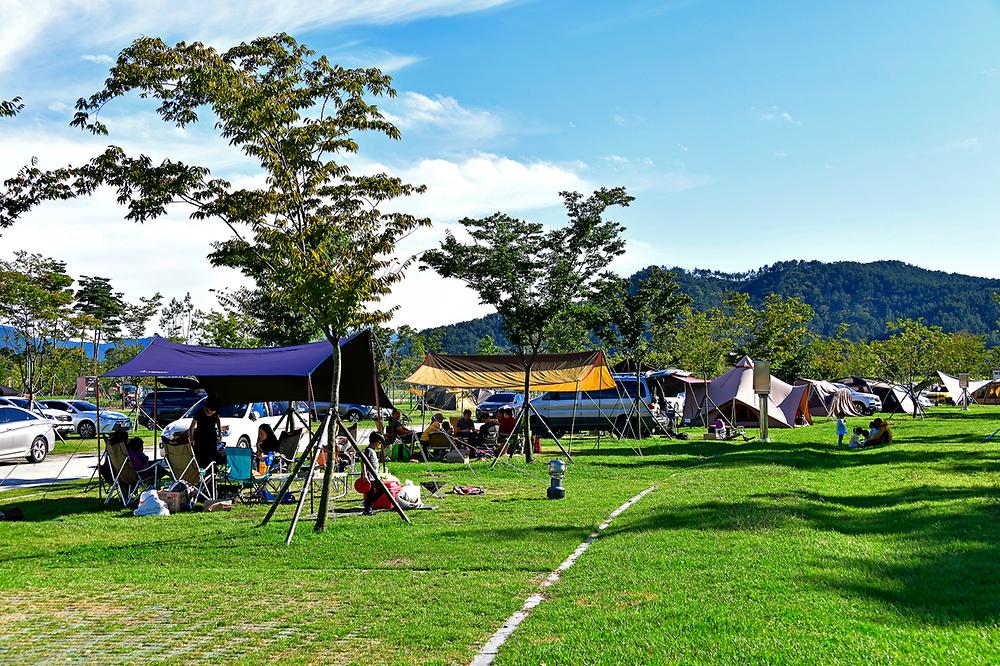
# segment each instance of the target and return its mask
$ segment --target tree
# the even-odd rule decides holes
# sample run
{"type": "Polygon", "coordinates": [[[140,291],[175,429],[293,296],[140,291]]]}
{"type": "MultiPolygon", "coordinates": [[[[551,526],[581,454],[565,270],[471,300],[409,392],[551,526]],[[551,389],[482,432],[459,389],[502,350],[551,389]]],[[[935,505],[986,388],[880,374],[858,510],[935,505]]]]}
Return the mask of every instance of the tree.
{"type": "Polygon", "coordinates": [[[217,347],[232,348],[252,348],[260,346],[260,341],[253,336],[251,323],[240,313],[229,311],[221,312],[217,310],[206,311],[195,310],[192,328],[198,344],[217,347]]]}
{"type": "Polygon", "coordinates": [[[919,408],[913,389],[915,381],[923,380],[933,369],[939,357],[944,335],[940,327],[926,325],[922,319],[897,319],[886,324],[890,336],[887,340],[878,342],[876,346],[882,363],[883,376],[894,380],[904,385],[913,400],[914,408],[913,417],[917,416],[919,408]]]}
{"type": "Polygon", "coordinates": [[[503,353],[503,351],[492,336],[488,335],[480,339],[477,353],[481,355],[498,355],[503,353]]]}
{"type": "MultiPolygon", "coordinates": [[[[615,257],[624,253],[623,226],[603,216],[610,206],[627,206],[634,199],[622,188],[601,188],[585,199],[579,192],[561,192],[568,217],[568,224],[548,231],[540,224],[517,219],[502,213],[479,219],[465,218],[459,222],[472,238],[472,242],[461,242],[449,231],[439,248],[424,253],[422,268],[431,268],[443,277],[460,279],[478,293],[481,302],[495,307],[503,322],[503,330],[524,368],[525,410],[528,404],[531,370],[537,356],[546,350],[551,323],[564,317],[577,305],[591,296],[595,281],[615,257]]],[[[523,432],[526,462],[532,460],[530,419],[525,415],[523,432]]]]}
{"type": "MultiPolygon", "coordinates": [[[[262,288],[241,287],[216,293],[217,298],[224,311],[237,317],[246,328],[246,334],[265,346],[285,346],[303,344],[316,339],[321,334],[308,317],[300,312],[290,311],[278,304],[268,291],[262,288]]],[[[228,254],[218,251],[211,253],[210,258],[214,264],[220,266],[236,266],[236,261],[228,254]]],[[[262,283],[266,281],[266,274],[262,272],[258,276],[262,283]]]]}
{"type": "MultiPolygon", "coordinates": [[[[116,188],[127,219],[141,222],[161,216],[177,200],[191,206],[193,220],[219,219],[232,231],[233,238],[216,246],[216,260],[241,269],[283,311],[301,315],[332,344],[331,415],[339,402],[340,362],[339,339],[351,330],[386,323],[392,314],[377,307],[411,262],[395,258],[396,242],[430,220],[385,210],[394,200],[424,191],[387,174],[353,175],[343,156],[359,152],[358,133],[368,132],[398,140],[399,132],[370,100],[394,95],[390,77],[375,69],[347,69],[334,65],[284,33],[241,44],[221,53],[198,42],[170,46],[158,38],[142,37],[121,52],[102,90],[78,102],[73,125],[100,135],[108,132],[98,115],[108,103],[131,92],[158,100],[157,112],[163,120],[183,128],[198,121],[201,110],[210,108],[219,134],[257,163],[268,176],[264,187],[239,189],[223,179],[212,178],[207,168],[167,159],[156,165],[146,156],[131,157],[114,145],[82,166],[41,173],[24,173],[8,190],[0,206],[0,219],[14,219],[44,200],[88,195],[103,184],[116,188]]],[[[315,529],[325,530],[333,466],[327,465],[315,529]]],[[[328,428],[329,459],[335,460],[333,428],[328,428]]]]}
{"type": "Polygon", "coordinates": [[[186,293],[183,301],[173,297],[162,309],[160,313],[159,328],[166,338],[172,341],[186,343],[190,340],[194,314],[194,308],[190,293],[186,293]]]}
{"type": "Polygon", "coordinates": [[[159,292],[155,292],[151,297],[140,297],[139,303],[126,305],[122,317],[123,324],[131,339],[137,340],[145,335],[147,325],[160,309],[164,298],[159,292]]]}
{"type": "Polygon", "coordinates": [[[102,335],[106,339],[116,338],[120,333],[125,306],[121,293],[114,291],[108,278],[100,277],[81,276],[75,296],[76,301],[74,308],[77,312],[89,315],[98,323],[95,327],[93,340],[94,348],[94,374],[97,374],[97,365],[102,335]]]}
{"type": "Polygon", "coordinates": [[[787,381],[792,381],[809,367],[811,356],[811,345],[814,335],[808,325],[815,315],[812,307],[795,297],[783,297],[777,294],[766,294],[761,308],[755,308],[747,294],[737,293],[729,296],[723,303],[723,325],[730,329],[735,353],[756,359],[769,361],[772,374],[787,381]]]}
{"type": "Polygon", "coordinates": [[[22,389],[30,394],[37,392],[43,384],[46,358],[61,337],[68,315],[68,307],[73,297],[71,287],[73,280],[66,272],[64,263],[41,255],[17,251],[13,261],[0,261],[0,329],[6,346],[14,351],[22,389]]]}
{"type": "MultiPolygon", "coordinates": [[[[717,308],[711,308],[705,311],[693,311],[689,309],[678,327],[667,330],[667,342],[673,350],[673,355],[676,365],[690,370],[704,380],[708,380],[720,374],[733,347],[723,313],[717,308]]],[[[660,331],[654,330],[654,339],[662,349],[664,343],[657,340],[660,331]]],[[[701,411],[703,415],[708,412],[707,404],[702,404],[701,411]]],[[[703,400],[707,402],[708,394],[705,390],[703,400]]]]}
{"type": "MultiPolygon", "coordinates": [[[[605,345],[635,364],[638,388],[642,366],[651,354],[651,331],[655,328],[663,330],[675,325],[692,299],[681,292],[674,273],[655,266],[648,269],[634,285],[631,280],[612,275],[604,277],[598,284],[594,305],[598,318],[597,333],[605,345]]],[[[641,397],[637,389],[634,402],[637,437],[642,437],[640,402],[641,397]]]]}

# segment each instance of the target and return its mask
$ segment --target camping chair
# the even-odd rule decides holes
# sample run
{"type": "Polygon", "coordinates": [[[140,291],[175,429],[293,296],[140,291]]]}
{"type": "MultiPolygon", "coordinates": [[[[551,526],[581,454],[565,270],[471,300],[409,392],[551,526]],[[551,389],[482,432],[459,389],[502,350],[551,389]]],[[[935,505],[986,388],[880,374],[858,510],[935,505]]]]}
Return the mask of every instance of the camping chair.
{"type": "Polygon", "coordinates": [[[200,497],[203,501],[212,501],[216,499],[216,463],[212,462],[204,468],[200,467],[196,458],[190,442],[183,440],[173,442],[164,440],[164,447],[165,457],[170,474],[175,482],[183,481],[196,489],[195,496],[190,500],[190,509],[200,497]]]}
{"type": "Polygon", "coordinates": [[[116,494],[123,503],[123,508],[127,508],[147,486],[132,466],[129,459],[125,443],[121,442],[116,444],[106,443],[106,458],[110,472],[110,487],[104,502],[106,506],[116,494]]]}
{"type": "Polygon", "coordinates": [[[298,446],[302,431],[301,429],[294,429],[282,433],[278,441],[278,453],[272,466],[277,466],[278,471],[285,472],[295,463],[298,446]]]}
{"type": "Polygon", "coordinates": [[[233,500],[247,504],[260,500],[262,496],[262,489],[270,482],[270,474],[259,475],[253,474],[253,451],[247,447],[226,447],[227,465],[225,476],[226,480],[238,488],[233,500]],[[249,494],[244,493],[249,490],[249,494]]]}
{"type": "Polygon", "coordinates": [[[453,447],[451,437],[448,433],[441,431],[437,431],[429,434],[426,444],[427,453],[429,458],[434,459],[442,459],[453,447]]]}

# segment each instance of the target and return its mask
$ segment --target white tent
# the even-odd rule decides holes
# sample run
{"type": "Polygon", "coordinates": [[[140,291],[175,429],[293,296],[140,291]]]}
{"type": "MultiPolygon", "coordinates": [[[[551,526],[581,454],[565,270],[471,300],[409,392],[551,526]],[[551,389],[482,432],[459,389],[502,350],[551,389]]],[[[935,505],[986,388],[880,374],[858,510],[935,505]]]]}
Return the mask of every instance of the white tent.
{"type": "Polygon", "coordinates": [[[949,396],[955,405],[965,405],[967,395],[975,398],[974,394],[981,389],[991,383],[991,380],[970,380],[965,393],[960,386],[959,378],[952,376],[940,371],[936,371],[949,396]]]}
{"type": "MultiPolygon", "coordinates": [[[[759,421],[759,399],[753,390],[753,361],[744,355],[732,369],[707,383],[707,397],[704,385],[692,385],[692,399],[685,399],[685,418],[694,422],[697,413],[704,403],[706,410],[705,418],[709,423],[720,416],[733,424],[754,425],[759,421]]],[[[768,397],[768,422],[770,427],[794,427],[812,422],[808,404],[809,385],[793,386],[772,376],[770,393],[768,397]]]]}

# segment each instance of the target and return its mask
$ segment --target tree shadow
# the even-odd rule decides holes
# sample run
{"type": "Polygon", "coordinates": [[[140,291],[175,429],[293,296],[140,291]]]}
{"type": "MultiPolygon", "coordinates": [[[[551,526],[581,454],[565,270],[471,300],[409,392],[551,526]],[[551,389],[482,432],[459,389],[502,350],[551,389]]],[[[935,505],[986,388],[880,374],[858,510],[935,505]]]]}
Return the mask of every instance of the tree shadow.
{"type": "MultiPolygon", "coordinates": [[[[27,499],[22,501],[15,497],[8,499],[0,494],[0,501],[4,501],[0,511],[6,511],[15,507],[19,508],[23,513],[23,522],[44,522],[75,515],[86,514],[124,512],[120,501],[115,500],[106,507],[103,500],[99,500],[96,493],[92,496],[73,497],[57,496],[49,496],[27,499]]],[[[39,489],[40,494],[45,490],[39,489]]]]}
{"type": "MultiPolygon", "coordinates": [[[[637,521],[613,524],[605,534],[626,536],[639,532],[673,530],[766,533],[786,529],[799,529],[803,521],[814,529],[847,535],[877,537],[894,545],[890,555],[865,557],[835,553],[823,554],[824,574],[799,575],[805,582],[843,595],[870,598],[929,622],[942,625],[960,622],[994,623],[1000,619],[1000,486],[978,486],[970,488],[947,488],[924,486],[868,495],[829,495],[803,490],[753,495],[738,503],[706,502],[690,506],[665,509],[637,521]]],[[[787,574],[796,575],[790,566],[787,574]]]]}

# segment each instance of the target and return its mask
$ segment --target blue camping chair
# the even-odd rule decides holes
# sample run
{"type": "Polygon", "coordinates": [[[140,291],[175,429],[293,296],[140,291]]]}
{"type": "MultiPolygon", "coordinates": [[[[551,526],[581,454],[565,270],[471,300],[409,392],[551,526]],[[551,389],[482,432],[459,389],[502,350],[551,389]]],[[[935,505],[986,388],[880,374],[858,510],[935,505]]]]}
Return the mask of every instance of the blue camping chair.
{"type": "Polygon", "coordinates": [[[233,499],[247,504],[261,500],[263,494],[262,490],[270,482],[270,473],[263,475],[253,474],[253,451],[246,447],[226,447],[227,464],[226,479],[230,484],[237,486],[237,493],[233,499]]]}

